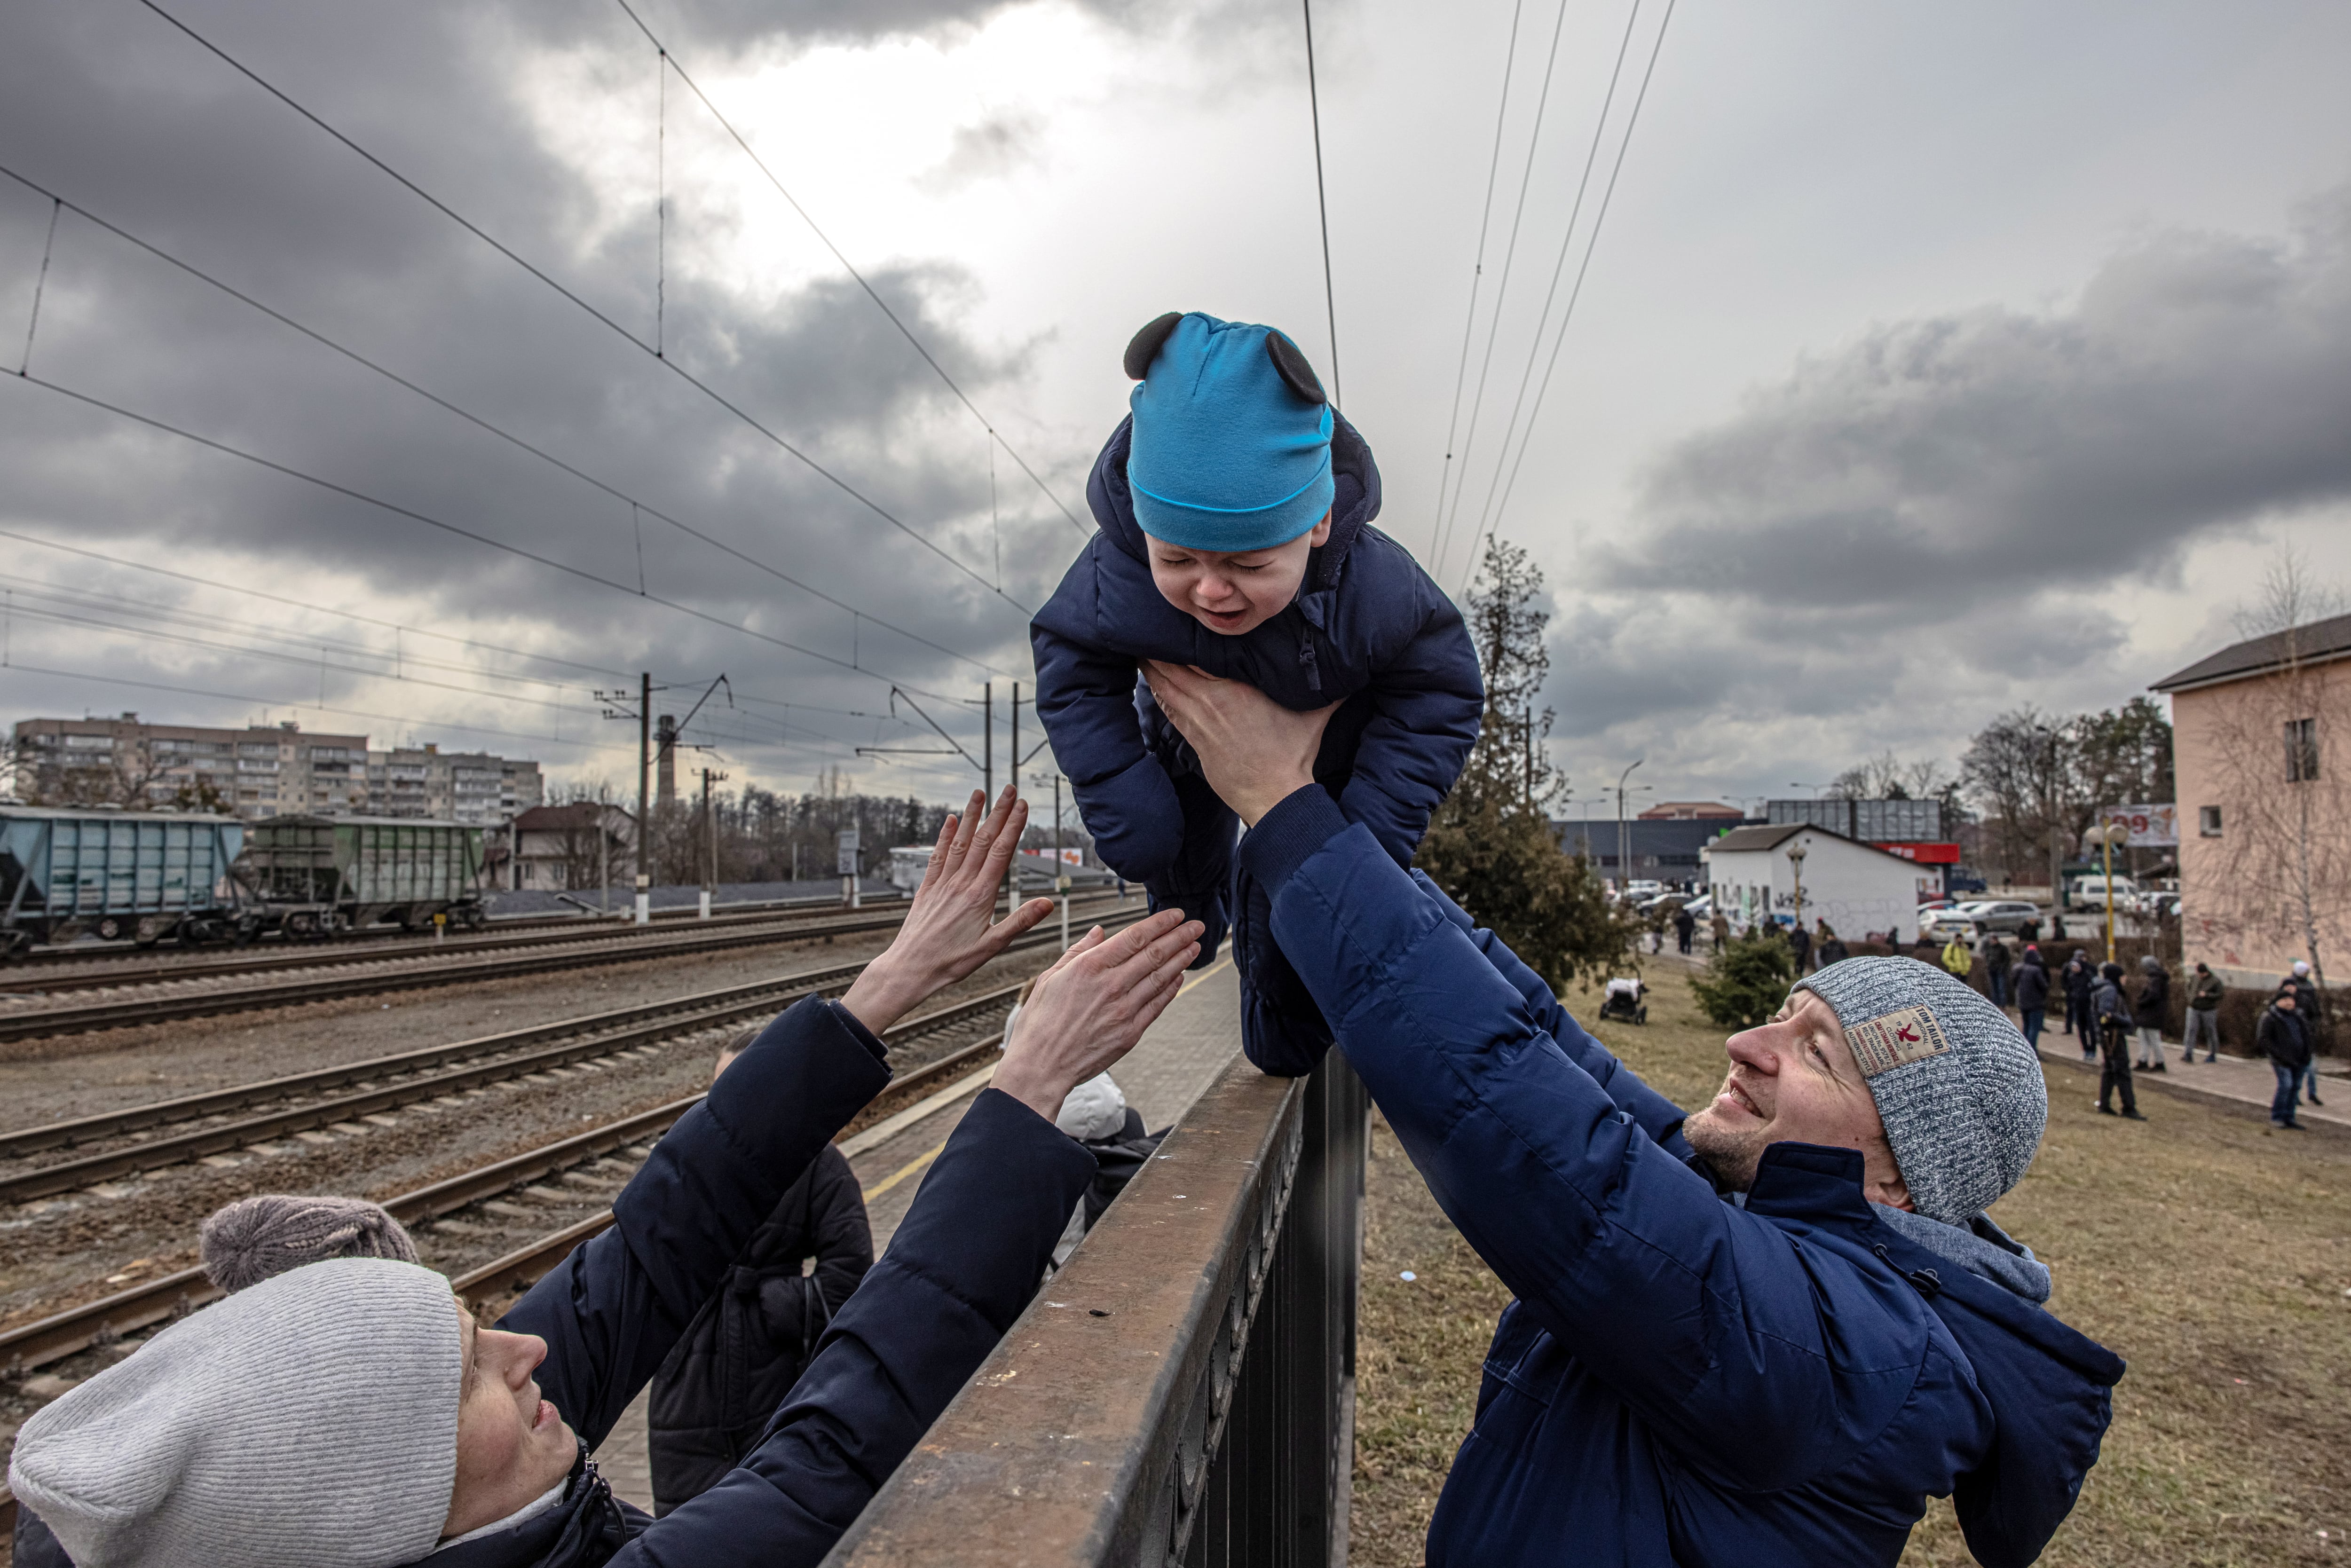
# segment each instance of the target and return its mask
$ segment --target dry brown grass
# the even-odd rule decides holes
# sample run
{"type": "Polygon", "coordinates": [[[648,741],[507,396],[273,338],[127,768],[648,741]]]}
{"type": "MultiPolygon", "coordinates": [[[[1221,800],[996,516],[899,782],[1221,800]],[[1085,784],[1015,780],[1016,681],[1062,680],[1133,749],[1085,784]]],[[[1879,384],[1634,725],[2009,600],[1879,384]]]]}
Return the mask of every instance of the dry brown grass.
{"type": "MultiPolygon", "coordinates": [[[[2351,1138],[2332,1133],[2273,1134],[2262,1116],[2156,1092],[2142,1094],[2147,1125],[2096,1117],[2094,1080],[2062,1065],[2048,1069],[2053,1105],[2047,1141],[2027,1180],[2001,1204],[1997,1218],[2051,1263],[2057,1281],[2052,1309],[2128,1362],[2101,1460],[2043,1561],[2073,1568],[2204,1568],[2351,1562],[2351,1138]]],[[[1365,1252],[1353,1557],[1369,1568],[1419,1564],[1428,1516],[1475,1406],[1479,1371],[1494,1318],[1510,1297],[1441,1215],[1385,1125],[1374,1124],[1365,1252]]],[[[1648,1027],[1604,1026],[1596,1031],[1664,1093],[1694,1107],[1719,1082],[1722,1032],[1698,1015],[1684,977],[1656,972],[1648,1027]]],[[[1904,1564],[1937,1568],[1970,1563],[1948,1504],[1936,1502],[1914,1537],[1904,1564]]]]}

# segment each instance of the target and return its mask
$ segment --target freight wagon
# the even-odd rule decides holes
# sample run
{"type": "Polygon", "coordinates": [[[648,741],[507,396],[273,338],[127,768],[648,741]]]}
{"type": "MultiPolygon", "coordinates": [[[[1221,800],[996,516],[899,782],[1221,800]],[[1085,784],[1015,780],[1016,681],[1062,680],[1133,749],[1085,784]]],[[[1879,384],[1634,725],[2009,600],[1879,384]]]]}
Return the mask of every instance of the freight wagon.
{"type": "Polygon", "coordinates": [[[449,924],[474,929],[484,922],[483,829],[455,822],[383,818],[286,815],[265,820],[252,826],[235,873],[248,901],[258,909],[263,926],[291,937],[319,937],[386,922],[413,930],[429,926],[444,915],[449,924]]]}
{"type": "Polygon", "coordinates": [[[191,945],[235,936],[238,911],[230,873],[246,830],[235,819],[167,812],[138,812],[105,808],[46,808],[0,804],[0,956],[13,956],[37,943],[60,944],[86,935],[150,946],[169,936],[191,945]]]}

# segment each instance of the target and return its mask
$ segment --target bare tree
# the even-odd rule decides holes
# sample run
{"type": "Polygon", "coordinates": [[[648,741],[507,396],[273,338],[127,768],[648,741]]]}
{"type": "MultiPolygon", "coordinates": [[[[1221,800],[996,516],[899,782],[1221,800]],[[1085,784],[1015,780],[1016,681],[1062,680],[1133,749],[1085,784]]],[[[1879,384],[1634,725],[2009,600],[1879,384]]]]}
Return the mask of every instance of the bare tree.
{"type": "Polygon", "coordinates": [[[1925,800],[1944,797],[1957,782],[1940,760],[1933,758],[1901,759],[1890,749],[1847,769],[1834,779],[1823,792],[1826,798],[1857,800],[1925,800]]]}
{"type": "Polygon", "coordinates": [[[2314,581],[2305,560],[2289,550],[2271,567],[2259,601],[2238,618],[2241,634],[2267,642],[2263,673],[2231,686],[2227,700],[2200,705],[2210,714],[2199,739],[2211,756],[2220,800],[2218,883],[2199,903],[2215,930],[2302,951],[2320,987],[2320,1029],[2325,1029],[2325,953],[2351,933],[2351,664],[2312,632],[2317,624],[2343,613],[2343,599],[2331,586],[2314,581]]]}

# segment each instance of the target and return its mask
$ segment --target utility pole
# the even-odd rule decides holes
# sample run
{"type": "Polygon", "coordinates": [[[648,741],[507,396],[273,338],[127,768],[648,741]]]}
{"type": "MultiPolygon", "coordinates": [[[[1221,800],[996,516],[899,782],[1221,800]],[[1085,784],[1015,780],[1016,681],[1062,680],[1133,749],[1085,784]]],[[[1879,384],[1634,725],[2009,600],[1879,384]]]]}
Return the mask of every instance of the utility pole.
{"type": "Polygon", "coordinates": [[[647,859],[649,841],[649,796],[652,742],[651,698],[654,688],[650,673],[643,673],[638,691],[632,695],[624,688],[611,691],[598,690],[594,695],[603,706],[605,719],[635,718],[640,726],[635,841],[632,849],[635,893],[633,920],[639,925],[649,924],[650,868],[647,859]],[[633,713],[626,706],[633,699],[635,706],[633,713]]]}
{"type": "Polygon", "coordinates": [[[994,800],[992,734],[993,718],[992,682],[983,684],[983,815],[994,800]]]}
{"type": "MultiPolygon", "coordinates": [[[[1021,760],[1019,738],[1019,682],[1011,682],[1009,771],[1017,794],[1019,775],[1021,760]]],[[[1017,841],[1008,868],[1005,894],[1005,912],[1007,918],[1018,907],[1020,870],[1019,846],[1017,841]]]]}
{"type": "Polygon", "coordinates": [[[705,873],[699,902],[699,918],[705,920],[710,919],[712,901],[717,879],[717,851],[715,817],[713,810],[711,789],[714,780],[723,781],[730,776],[722,772],[716,772],[705,766],[700,769],[702,780],[702,809],[706,847],[705,873]]]}

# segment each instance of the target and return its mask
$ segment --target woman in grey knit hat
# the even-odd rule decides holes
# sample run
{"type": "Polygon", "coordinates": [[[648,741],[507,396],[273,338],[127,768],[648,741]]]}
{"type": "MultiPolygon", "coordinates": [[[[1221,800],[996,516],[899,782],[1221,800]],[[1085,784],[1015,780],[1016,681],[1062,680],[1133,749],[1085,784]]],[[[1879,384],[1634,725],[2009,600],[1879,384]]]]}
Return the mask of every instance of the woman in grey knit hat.
{"type": "Polygon", "coordinates": [[[991,915],[1028,813],[1008,789],[983,823],[978,796],[947,823],[899,936],[838,1001],[812,996],[779,1017],[672,1129],[616,1201],[612,1228],[578,1249],[493,1327],[479,1326],[438,1273],[389,1257],[342,1257],[293,1268],[197,1312],[36,1414],[21,1430],[8,1469],[11,1488],[48,1523],[78,1565],[236,1563],[242,1568],[397,1568],[432,1557],[435,1568],[642,1568],[653,1563],[816,1564],[1024,1308],[1095,1163],[1052,1124],[1064,1095],[1124,1053],[1177,991],[1202,928],[1173,910],[1077,943],[1049,970],[995,1074],[947,1140],[886,1255],[841,1309],[756,1451],[718,1486],[657,1521],[614,1499],[590,1458],[789,1186],[890,1078],[883,1032],[926,997],[978,968],[1052,909],[1039,898],[1000,922],[991,915]]]}

